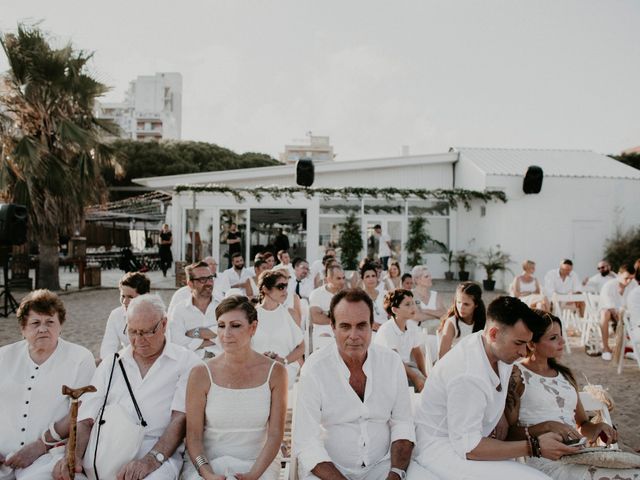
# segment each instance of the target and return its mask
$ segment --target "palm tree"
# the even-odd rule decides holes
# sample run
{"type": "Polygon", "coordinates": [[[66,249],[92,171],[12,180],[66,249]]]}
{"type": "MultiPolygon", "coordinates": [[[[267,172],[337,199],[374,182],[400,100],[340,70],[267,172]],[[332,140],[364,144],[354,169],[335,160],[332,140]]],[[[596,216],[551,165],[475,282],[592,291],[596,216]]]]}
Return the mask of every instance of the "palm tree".
{"type": "Polygon", "coordinates": [[[58,49],[52,48],[46,37],[37,26],[18,25],[17,33],[6,33],[0,40],[11,69],[4,75],[0,89],[0,156],[0,189],[5,201],[27,205],[29,213],[29,238],[39,246],[39,264],[38,287],[59,290],[58,259],[59,235],[69,236],[83,227],[85,205],[102,201],[105,190],[99,168],[111,161],[110,150],[101,140],[101,133],[116,133],[113,124],[93,117],[94,100],[107,91],[107,87],[86,74],[87,64],[93,54],[74,50],[70,44],[58,49]]]}

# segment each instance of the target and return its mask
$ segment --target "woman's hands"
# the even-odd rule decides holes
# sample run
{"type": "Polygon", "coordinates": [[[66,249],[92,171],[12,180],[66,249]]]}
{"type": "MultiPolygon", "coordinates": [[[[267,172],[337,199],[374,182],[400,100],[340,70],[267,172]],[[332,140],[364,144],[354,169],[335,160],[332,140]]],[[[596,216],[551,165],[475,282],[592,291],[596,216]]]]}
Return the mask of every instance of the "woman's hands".
{"type": "Polygon", "coordinates": [[[573,440],[579,440],[583,435],[574,428],[569,425],[560,422],[552,421],[548,421],[543,423],[545,432],[552,432],[560,435],[562,443],[573,440]]]}
{"type": "Polygon", "coordinates": [[[595,443],[599,437],[607,446],[618,441],[618,433],[616,429],[609,425],[603,422],[595,424],[588,422],[580,426],[583,433],[588,439],[590,443],[595,443]]]}
{"type": "MultiPolygon", "coordinates": [[[[538,437],[539,444],[542,457],[552,460],[557,460],[563,456],[575,454],[579,452],[583,447],[581,446],[569,446],[562,443],[562,436],[555,432],[547,432],[538,437]]],[[[556,424],[560,422],[552,422],[556,424]]]]}

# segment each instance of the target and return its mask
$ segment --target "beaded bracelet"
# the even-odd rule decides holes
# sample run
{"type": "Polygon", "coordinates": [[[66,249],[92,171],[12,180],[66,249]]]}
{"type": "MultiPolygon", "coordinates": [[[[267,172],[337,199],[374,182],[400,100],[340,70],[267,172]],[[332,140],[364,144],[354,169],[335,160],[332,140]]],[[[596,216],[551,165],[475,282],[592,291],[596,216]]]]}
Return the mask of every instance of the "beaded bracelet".
{"type": "Polygon", "coordinates": [[[525,427],[525,432],[527,444],[528,454],[529,455],[526,456],[533,457],[533,449],[531,441],[531,437],[527,427],[525,427]]]}
{"type": "Polygon", "coordinates": [[[541,456],[541,449],[540,447],[538,438],[534,436],[531,436],[531,437],[533,456],[540,458],[541,456]]]}

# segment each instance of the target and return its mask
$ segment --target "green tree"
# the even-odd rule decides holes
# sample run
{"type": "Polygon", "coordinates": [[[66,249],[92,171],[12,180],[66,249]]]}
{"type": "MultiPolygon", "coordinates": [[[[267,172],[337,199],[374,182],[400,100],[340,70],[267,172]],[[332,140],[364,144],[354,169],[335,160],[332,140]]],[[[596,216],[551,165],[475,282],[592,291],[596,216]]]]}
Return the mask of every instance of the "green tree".
{"type": "Polygon", "coordinates": [[[341,224],[342,230],[339,241],[339,245],[341,249],[341,262],[346,270],[355,270],[357,267],[358,259],[363,247],[360,222],[353,212],[347,216],[345,223],[341,224]]]}
{"type": "Polygon", "coordinates": [[[93,54],[75,50],[70,43],[61,48],[52,48],[45,34],[36,26],[18,25],[17,32],[3,35],[0,42],[11,67],[4,77],[0,98],[0,110],[4,110],[0,131],[1,158],[0,163],[0,189],[6,201],[27,205],[29,213],[29,238],[39,246],[39,264],[38,287],[59,290],[58,261],[59,235],[69,235],[82,226],[85,204],[100,202],[105,191],[100,168],[110,161],[110,149],[100,141],[102,132],[117,133],[112,124],[95,118],[92,112],[95,99],[107,92],[107,87],[87,74],[87,64],[93,54]]]}

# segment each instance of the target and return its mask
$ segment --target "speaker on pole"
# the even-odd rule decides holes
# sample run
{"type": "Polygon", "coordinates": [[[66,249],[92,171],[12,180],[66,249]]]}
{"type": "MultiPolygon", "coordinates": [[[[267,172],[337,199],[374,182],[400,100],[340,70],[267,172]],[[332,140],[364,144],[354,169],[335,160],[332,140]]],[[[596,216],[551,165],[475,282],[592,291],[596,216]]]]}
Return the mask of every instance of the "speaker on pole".
{"type": "Polygon", "coordinates": [[[537,166],[529,166],[525,175],[523,182],[523,190],[525,194],[536,194],[540,193],[542,185],[543,179],[543,171],[541,167],[537,166]]]}
{"type": "Polygon", "coordinates": [[[27,209],[24,205],[10,204],[0,204],[0,245],[21,245],[25,243],[27,239],[27,209]]]}
{"type": "Polygon", "coordinates": [[[300,158],[296,163],[296,183],[301,186],[309,187],[313,184],[314,180],[314,165],[312,160],[307,158],[300,158]]]}

